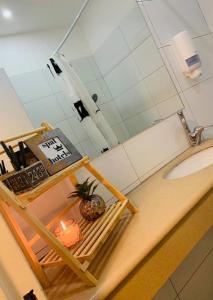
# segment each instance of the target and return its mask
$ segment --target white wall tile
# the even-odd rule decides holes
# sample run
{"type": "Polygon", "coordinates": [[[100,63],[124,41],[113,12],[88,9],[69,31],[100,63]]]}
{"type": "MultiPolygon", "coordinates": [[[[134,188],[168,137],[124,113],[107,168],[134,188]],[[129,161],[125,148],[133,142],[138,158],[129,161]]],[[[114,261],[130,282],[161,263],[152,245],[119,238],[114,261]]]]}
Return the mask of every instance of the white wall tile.
{"type": "Polygon", "coordinates": [[[143,82],[142,80],[140,83],[118,97],[115,100],[117,106],[123,119],[129,118],[135,116],[136,114],[148,109],[155,105],[154,104],[154,103],[147,88],[143,82]]]}
{"type": "Polygon", "coordinates": [[[108,122],[111,126],[115,125],[121,122],[122,121],[121,116],[116,106],[114,101],[111,101],[104,104],[102,104],[99,106],[101,111],[108,122]]]}
{"type": "Polygon", "coordinates": [[[131,191],[135,189],[139,184],[140,186],[140,181],[138,180],[128,186],[126,188],[122,189],[122,192],[125,196],[127,194],[131,191]]]}
{"type": "Polygon", "coordinates": [[[155,104],[157,104],[176,95],[177,91],[172,81],[166,68],[162,67],[146,78],[145,77],[144,82],[148,89],[152,97],[155,104]]]}
{"type": "Polygon", "coordinates": [[[199,6],[196,0],[177,0],[166,0],[168,1],[160,0],[154,1],[148,1],[144,2],[144,6],[145,6],[152,21],[152,23],[158,35],[162,45],[168,44],[172,37],[179,32],[184,30],[188,30],[193,37],[204,35],[210,32],[199,6]]]}
{"type": "Polygon", "coordinates": [[[72,101],[65,93],[61,92],[62,93],[59,93],[55,95],[57,99],[57,101],[60,105],[66,116],[67,117],[71,117],[75,115],[73,103],[72,101]]]}
{"type": "Polygon", "coordinates": [[[163,66],[163,62],[160,54],[154,42],[152,37],[150,37],[145,41],[140,45],[140,46],[135,49],[132,55],[141,73],[143,78],[149,75],[158,69],[162,66],[163,66]]]}
{"type": "Polygon", "coordinates": [[[171,66],[181,87],[182,91],[205,80],[213,76],[213,61],[212,57],[213,47],[213,38],[211,34],[209,34],[209,35],[193,39],[193,42],[201,58],[202,66],[202,74],[199,78],[193,79],[187,78],[183,73],[180,65],[174,53],[174,49],[170,46],[166,47],[161,51],[164,51],[166,55],[169,60],[171,66]]]}
{"type": "Polygon", "coordinates": [[[198,124],[203,125],[208,125],[213,124],[213,117],[212,113],[213,109],[212,94],[213,78],[210,79],[205,81],[196,86],[193,87],[185,91],[184,94],[188,103],[192,110],[198,124]]]}
{"type": "Polygon", "coordinates": [[[56,123],[61,121],[65,119],[65,115],[61,107],[57,101],[57,97],[53,95],[48,97],[28,103],[25,104],[25,108],[34,126],[39,127],[41,124],[41,122],[46,121],[50,123],[56,123]]]}
{"type": "Polygon", "coordinates": [[[126,188],[138,180],[137,176],[129,161],[127,156],[123,148],[123,146],[118,146],[112,150],[105,153],[100,157],[96,158],[93,162],[94,167],[99,171],[107,178],[111,181],[111,183],[117,187],[118,189],[122,190],[126,188]]]}
{"type": "Polygon", "coordinates": [[[112,125],[112,128],[116,135],[118,139],[119,143],[123,143],[124,142],[130,138],[130,135],[126,127],[123,122],[122,123],[114,125],[113,127],[112,125]]]}
{"type": "Polygon", "coordinates": [[[94,58],[102,74],[104,75],[108,72],[114,67],[124,58],[128,55],[130,51],[124,38],[119,28],[116,28],[112,33],[105,41],[102,45],[94,55],[94,58]]]}
{"type": "Polygon", "coordinates": [[[173,274],[171,277],[171,279],[177,292],[179,293],[184,286],[189,280],[193,274],[207,255],[213,248],[213,228],[208,231],[208,232],[204,237],[196,246],[192,251],[181,264],[173,274]]]}
{"type": "Polygon", "coordinates": [[[58,77],[53,77],[53,76],[48,68],[47,67],[44,69],[42,69],[42,71],[46,80],[48,83],[52,91],[52,93],[57,93],[62,91],[62,87],[61,87],[59,82],[57,78],[58,77]]]}
{"type": "Polygon", "coordinates": [[[105,80],[114,98],[120,94],[126,90],[137,84],[140,80],[141,76],[137,68],[133,59],[130,54],[125,60],[124,60],[115,68],[110,73],[105,76],[105,80]]]}
{"type": "Polygon", "coordinates": [[[153,172],[156,172],[158,165],[160,169],[162,165],[161,163],[165,163],[173,157],[185,150],[189,145],[183,129],[177,116],[173,116],[158,124],[125,142],[123,145],[126,152],[131,162],[139,177],[141,177],[148,172],[153,169],[153,172]]]}
{"type": "Polygon", "coordinates": [[[179,95],[184,106],[184,107],[183,111],[185,116],[190,129],[192,130],[197,126],[199,125],[196,120],[195,115],[194,117],[194,113],[191,108],[186,99],[185,95],[182,93],[179,94],[179,95]]]}
{"type": "Polygon", "coordinates": [[[100,80],[97,80],[87,83],[86,86],[91,96],[94,94],[97,94],[98,96],[98,100],[97,104],[102,104],[107,102],[111,100],[112,98],[112,96],[109,89],[106,84],[104,80],[102,79],[98,79],[100,80]]]}
{"type": "Polygon", "coordinates": [[[142,15],[140,10],[138,6],[137,6],[133,8],[132,8],[130,12],[128,14],[123,20],[120,25],[120,28],[124,37],[128,44],[130,48],[130,49],[134,49],[140,45],[150,34],[150,32],[143,16],[142,15]]]}
{"type": "Polygon", "coordinates": [[[97,79],[101,77],[101,73],[98,71],[97,67],[94,62],[92,56],[86,56],[88,57],[84,57],[74,60],[72,60],[71,63],[75,70],[78,75],[84,83],[88,83],[89,82],[97,79]]]}
{"type": "Polygon", "coordinates": [[[173,60],[170,64],[170,61],[166,52],[167,49],[171,47],[169,46],[164,46],[166,47],[159,48],[159,50],[161,54],[161,56],[164,62],[166,68],[176,88],[179,94],[180,92],[181,94],[182,90],[178,80],[177,79],[176,75],[172,67],[172,63],[175,64],[176,62],[175,60],[173,63],[173,60]]]}
{"type": "Polygon", "coordinates": [[[126,127],[129,132],[131,137],[135,136],[135,135],[139,134],[143,131],[151,126],[152,126],[153,122],[156,120],[160,119],[160,116],[156,108],[154,107],[142,113],[140,113],[136,115],[135,116],[125,120],[124,123],[126,127]]]}
{"type": "Polygon", "coordinates": [[[213,31],[213,2],[210,0],[198,0],[198,2],[202,10],[209,27],[211,30],[212,33],[213,31]]]}
{"type": "Polygon", "coordinates": [[[72,144],[76,144],[78,143],[78,139],[75,135],[71,127],[69,122],[67,120],[63,120],[63,121],[56,123],[54,123],[54,127],[56,128],[60,128],[62,131],[71,142],[72,144]]]}
{"type": "Polygon", "coordinates": [[[91,158],[92,159],[93,159],[100,155],[100,153],[98,151],[89,139],[83,141],[82,140],[80,144],[85,154],[91,158]]]}
{"type": "Polygon", "coordinates": [[[213,266],[213,251],[212,251],[197,271],[193,276],[192,278],[187,284],[183,290],[179,295],[180,300],[209,300],[213,299],[213,286],[212,282],[213,266]]]}
{"type": "Polygon", "coordinates": [[[69,117],[68,122],[69,122],[72,129],[75,135],[78,139],[78,142],[80,142],[88,139],[88,137],[82,125],[81,126],[81,122],[76,118],[78,117],[74,116],[70,118],[69,117]]]}
{"type": "Polygon", "coordinates": [[[52,94],[52,91],[44,75],[42,70],[36,70],[38,71],[28,72],[30,73],[25,73],[11,77],[10,79],[18,95],[24,104],[40,98],[46,97],[52,94]]]}
{"type": "Polygon", "coordinates": [[[74,145],[79,152],[82,156],[85,156],[86,154],[81,146],[81,144],[78,144],[74,145]]]}
{"type": "Polygon", "coordinates": [[[168,117],[175,113],[176,112],[180,110],[184,109],[183,103],[182,103],[180,98],[179,95],[177,95],[169,99],[162,102],[156,106],[156,108],[158,111],[160,115],[163,119],[168,117]]]}

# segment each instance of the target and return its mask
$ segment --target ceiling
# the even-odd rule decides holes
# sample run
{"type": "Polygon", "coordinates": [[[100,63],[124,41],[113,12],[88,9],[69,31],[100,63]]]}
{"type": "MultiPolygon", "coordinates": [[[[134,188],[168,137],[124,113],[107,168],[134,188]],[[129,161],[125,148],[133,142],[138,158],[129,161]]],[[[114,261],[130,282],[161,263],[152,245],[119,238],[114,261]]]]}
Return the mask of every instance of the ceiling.
{"type": "Polygon", "coordinates": [[[85,1],[86,0],[0,0],[0,9],[8,9],[12,11],[13,17],[10,19],[6,19],[0,14],[0,36],[27,32],[47,29],[66,25],[71,24],[80,8],[85,1]]]}

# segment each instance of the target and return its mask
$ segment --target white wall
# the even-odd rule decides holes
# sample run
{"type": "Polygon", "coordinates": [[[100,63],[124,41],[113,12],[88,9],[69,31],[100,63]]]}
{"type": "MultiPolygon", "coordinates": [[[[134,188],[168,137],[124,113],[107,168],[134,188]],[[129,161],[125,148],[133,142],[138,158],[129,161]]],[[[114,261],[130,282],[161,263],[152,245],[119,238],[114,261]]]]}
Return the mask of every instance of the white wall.
{"type": "Polygon", "coordinates": [[[15,91],[8,78],[4,70],[0,68],[0,98],[1,108],[0,129],[1,127],[0,134],[0,138],[1,140],[16,133],[18,134],[24,131],[24,130],[28,130],[32,129],[32,124],[25,111],[23,106],[17,96],[15,91]],[[19,125],[20,126],[16,127],[13,121],[19,119],[19,125]]]}
{"type": "MultiPolygon", "coordinates": [[[[33,288],[37,294],[38,298],[42,300],[46,298],[41,290],[41,287],[34,275],[17,243],[11,233],[2,216],[0,214],[0,233],[1,231],[0,240],[0,285],[9,300],[22,299],[23,295],[33,288]]],[[[24,109],[13,88],[8,78],[3,70],[0,70],[0,97],[1,101],[0,120],[0,138],[1,140],[6,137],[15,135],[31,129],[32,125],[24,110],[24,109]]]]}
{"type": "Polygon", "coordinates": [[[80,27],[85,37],[92,52],[93,55],[97,50],[109,36],[115,28],[117,28],[121,21],[135,5],[135,0],[117,0],[115,1],[111,0],[105,1],[91,0],[88,5],[85,12],[82,15],[80,21],[80,27]]]}
{"type": "MultiPolygon", "coordinates": [[[[34,71],[45,68],[48,61],[56,47],[60,42],[64,36],[68,28],[67,27],[61,27],[45,30],[15,35],[11,35],[0,38],[0,66],[5,69],[9,77],[17,75],[34,71]]],[[[88,47],[85,41],[81,37],[78,27],[76,27],[73,33],[73,38],[71,42],[76,46],[71,48],[70,47],[69,55],[74,59],[82,56],[87,55],[88,47]]]]}
{"type": "Polygon", "coordinates": [[[6,297],[6,296],[1,287],[0,288],[0,299],[3,300],[8,300],[6,297]]]}

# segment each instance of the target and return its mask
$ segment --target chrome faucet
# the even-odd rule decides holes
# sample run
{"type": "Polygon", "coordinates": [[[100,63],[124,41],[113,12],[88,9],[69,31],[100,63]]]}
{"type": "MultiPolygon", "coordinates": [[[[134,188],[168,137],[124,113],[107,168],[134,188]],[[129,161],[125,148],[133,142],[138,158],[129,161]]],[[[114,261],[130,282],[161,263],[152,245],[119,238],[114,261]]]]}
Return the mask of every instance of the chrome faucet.
{"type": "Polygon", "coordinates": [[[202,134],[205,128],[206,129],[212,127],[213,127],[213,125],[205,126],[201,126],[195,127],[193,131],[191,131],[184,116],[183,111],[180,111],[177,113],[179,117],[184,129],[189,141],[191,146],[196,146],[201,144],[202,140],[202,134]]]}

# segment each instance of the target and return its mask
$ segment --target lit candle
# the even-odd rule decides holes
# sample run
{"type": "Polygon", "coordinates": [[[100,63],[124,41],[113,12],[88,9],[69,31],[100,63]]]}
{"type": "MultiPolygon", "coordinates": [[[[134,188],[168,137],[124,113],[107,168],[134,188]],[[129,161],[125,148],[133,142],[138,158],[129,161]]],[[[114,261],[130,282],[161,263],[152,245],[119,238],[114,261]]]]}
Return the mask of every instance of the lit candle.
{"type": "Polygon", "coordinates": [[[61,226],[63,231],[66,233],[66,232],[70,232],[70,227],[67,227],[67,226],[64,221],[60,221],[61,226]]]}
{"type": "Polygon", "coordinates": [[[58,239],[64,246],[69,248],[70,247],[74,245],[80,240],[81,236],[79,225],[75,221],[71,220],[65,222],[64,221],[60,221],[60,226],[56,228],[55,233],[58,239]]]}

